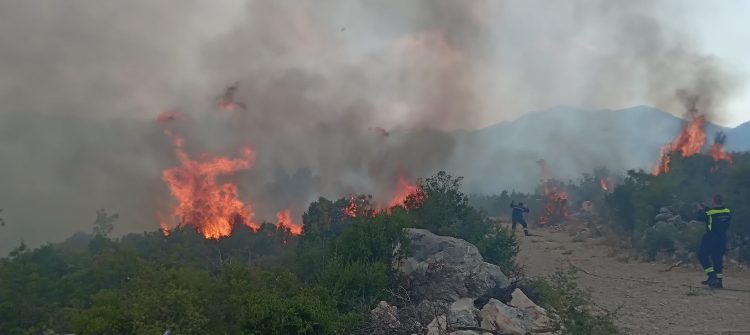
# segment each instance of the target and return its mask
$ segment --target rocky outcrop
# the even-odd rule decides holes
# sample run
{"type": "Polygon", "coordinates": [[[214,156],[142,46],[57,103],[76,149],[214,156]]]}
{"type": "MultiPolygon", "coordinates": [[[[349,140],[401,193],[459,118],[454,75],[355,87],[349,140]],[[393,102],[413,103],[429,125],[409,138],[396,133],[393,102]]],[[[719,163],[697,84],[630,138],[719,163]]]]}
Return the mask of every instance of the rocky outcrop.
{"type": "Polygon", "coordinates": [[[696,221],[687,221],[680,215],[673,212],[667,207],[662,207],[657,215],[655,215],[650,227],[646,229],[641,237],[640,243],[648,248],[654,254],[648,255],[642,255],[642,260],[655,261],[667,264],[672,264],[683,263],[688,264],[696,262],[694,247],[690,247],[685,243],[691,243],[699,241],[703,231],[704,223],[696,221]],[[671,240],[672,244],[669,250],[653,250],[660,247],[657,243],[666,240],[671,240]]]}
{"type": "Polygon", "coordinates": [[[497,266],[485,262],[475,246],[461,239],[436,235],[424,229],[406,229],[411,256],[398,263],[398,268],[407,279],[405,294],[409,296],[408,302],[397,307],[382,301],[371,313],[373,327],[368,329],[367,334],[483,335],[506,334],[527,334],[550,328],[551,321],[546,311],[534,303],[519,289],[508,295],[509,281],[497,266]],[[497,299],[500,295],[513,297],[507,304],[497,299]]]}
{"type": "Polygon", "coordinates": [[[449,324],[456,326],[467,327],[479,327],[479,318],[478,320],[479,310],[474,305],[474,300],[470,298],[462,298],[452,303],[449,310],[448,319],[449,324]]]}
{"type": "Polygon", "coordinates": [[[406,233],[410,241],[412,256],[405,259],[399,264],[399,271],[405,275],[409,282],[410,289],[422,299],[440,299],[450,301],[455,301],[461,298],[477,298],[490,295],[493,290],[502,289],[509,287],[509,282],[498,266],[485,262],[476,247],[469,242],[456,238],[436,235],[424,229],[406,229],[406,233]]]}
{"type": "Polygon", "coordinates": [[[516,288],[512,294],[512,299],[509,304],[509,305],[526,311],[529,316],[533,321],[532,328],[536,331],[540,331],[551,328],[554,322],[548,315],[547,311],[529,299],[520,289],[516,288]]]}

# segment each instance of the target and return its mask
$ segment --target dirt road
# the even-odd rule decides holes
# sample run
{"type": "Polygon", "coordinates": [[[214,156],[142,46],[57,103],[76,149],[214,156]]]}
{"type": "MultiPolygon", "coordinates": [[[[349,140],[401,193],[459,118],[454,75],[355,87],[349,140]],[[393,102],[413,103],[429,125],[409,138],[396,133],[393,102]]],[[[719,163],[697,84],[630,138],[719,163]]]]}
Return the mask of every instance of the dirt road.
{"type": "Polygon", "coordinates": [[[539,236],[521,237],[521,249],[519,261],[529,277],[545,276],[564,266],[572,265],[578,269],[578,281],[582,287],[590,289],[597,304],[611,310],[621,307],[618,324],[629,334],[750,334],[750,270],[742,269],[735,265],[725,270],[724,290],[710,290],[699,284],[704,275],[699,267],[690,265],[675,267],[668,271],[669,265],[636,261],[613,255],[612,249],[602,240],[591,239],[583,242],[572,242],[572,237],[567,233],[538,228],[533,233],[539,236]]]}

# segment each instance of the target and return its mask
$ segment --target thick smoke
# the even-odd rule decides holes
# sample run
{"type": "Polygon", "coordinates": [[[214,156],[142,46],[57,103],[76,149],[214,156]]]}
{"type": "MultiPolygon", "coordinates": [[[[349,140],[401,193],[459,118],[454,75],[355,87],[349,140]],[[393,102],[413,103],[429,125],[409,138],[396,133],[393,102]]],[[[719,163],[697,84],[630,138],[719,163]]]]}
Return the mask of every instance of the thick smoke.
{"type": "MultiPolygon", "coordinates": [[[[683,33],[689,25],[676,3],[589,1],[428,1],[387,2],[319,1],[130,1],[126,4],[114,1],[0,1],[0,149],[3,186],[0,201],[6,223],[0,238],[4,252],[22,239],[32,243],[63,237],[77,230],[88,230],[98,207],[121,213],[117,233],[157,228],[156,213],[165,210],[171,199],[159,176],[162,169],[176,165],[170,145],[154,118],[165,109],[178,109],[190,117],[173,126],[186,140],[190,153],[234,154],[241,145],[249,143],[258,150],[256,168],[238,175],[241,197],[257,205],[258,219],[272,220],[274,211],[291,206],[297,216],[317,195],[336,197],[351,193],[372,193],[382,201],[393,191],[398,173],[417,178],[445,168],[467,175],[467,183],[478,188],[529,187],[539,179],[535,162],[552,146],[546,141],[534,141],[535,134],[521,134],[508,143],[465,143],[459,130],[470,130],[518,117],[524,112],[562,105],[609,109],[647,103],[677,114],[685,112],[675,92],[682,90],[699,97],[699,108],[718,120],[737,83],[715,58],[700,52],[700,46],[683,33]],[[227,111],[217,106],[224,89],[239,81],[234,99],[245,107],[227,111]]],[[[572,175],[602,164],[625,168],[631,164],[627,147],[615,145],[602,150],[601,143],[589,143],[583,136],[556,141],[578,146],[581,155],[564,166],[549,165],[558,173],[572,175]]],[[[587,120],[572,120],[573,127],[587,120]]]]}

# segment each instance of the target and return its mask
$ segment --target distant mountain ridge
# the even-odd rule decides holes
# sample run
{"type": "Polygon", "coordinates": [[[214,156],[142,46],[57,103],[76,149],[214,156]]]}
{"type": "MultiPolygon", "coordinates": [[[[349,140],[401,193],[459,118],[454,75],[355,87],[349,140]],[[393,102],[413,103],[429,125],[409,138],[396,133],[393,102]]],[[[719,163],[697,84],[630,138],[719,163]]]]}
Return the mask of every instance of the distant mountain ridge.
{"type": "MultiPolygon", "coordinates": [[[[527,189],[542,177],[537,161],[544,158],[552,171],[553,177],[564,179],[580,177],[582,172],[590,172],[597,167],[604,166],[615,172],[623,172],[628,169],[651,169],[658,159],[661,146],[672,141],[679,133],[686,120],[646,105],[618,110],[593,110],[559,107],[528,113],[513,121],[505,121],[482,129],[455,133],[456,143],[451,169],[466,177],[465,183],[469,189],[479,192],[495,192],[499,188],[527,189]]],[[[711,144],[716,133],[720,131],[727,133],[727,149],[731,151],[750,151],[750,121],[733,129],[706,122],[707,146],[711,144]]]]}

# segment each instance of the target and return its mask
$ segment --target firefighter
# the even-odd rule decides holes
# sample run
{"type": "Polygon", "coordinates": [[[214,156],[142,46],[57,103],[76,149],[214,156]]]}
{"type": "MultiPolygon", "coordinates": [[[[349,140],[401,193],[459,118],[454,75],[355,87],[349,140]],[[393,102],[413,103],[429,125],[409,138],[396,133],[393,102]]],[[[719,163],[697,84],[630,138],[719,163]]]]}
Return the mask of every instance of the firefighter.
{"type": "Polygon", "coordinates": [[[702,238],[698,256],[699,260],[709,278],[701,283],[713,288],[723,288],[722,278],[723,276],[723,259],[726,247],[727,235],[727,231],[729,227],[732,215],[730,209],[723,205],[723,197],[717,193],[712,199],[712,207],[708,208],[702,203],[698,204],[699,210],[699,219],[706,223],[706,231],[702,238]]]}
{"type": "Polygon", "coordinates": [[[528,213],[529,211],[528,207],[525,207],[521,201],[517,205],[513,200],[510,205],[512,209],[512,230],[514,234],[515,232],[517,223],[523,226],[525,236],[529,236],[528,226],[524,218],[524,213],[528,213]]]}

